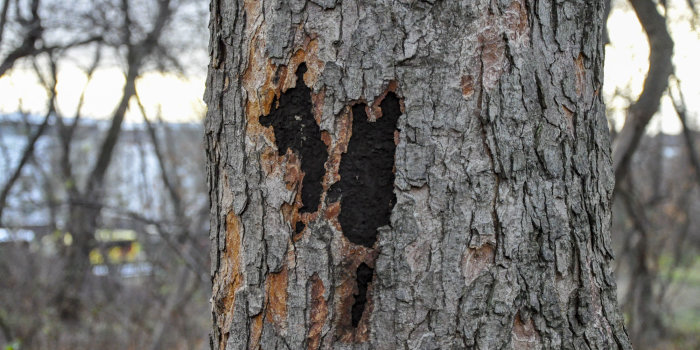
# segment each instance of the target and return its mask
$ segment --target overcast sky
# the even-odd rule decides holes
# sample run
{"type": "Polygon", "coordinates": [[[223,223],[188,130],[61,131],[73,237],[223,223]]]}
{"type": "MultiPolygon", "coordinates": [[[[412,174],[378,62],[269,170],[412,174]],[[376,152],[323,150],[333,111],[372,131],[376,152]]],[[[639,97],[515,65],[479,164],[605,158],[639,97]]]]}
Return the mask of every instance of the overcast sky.
{"type": "MultiPolygon", "coordinates": [[[[625,98],[613,98],[616,89],[633,98],[640,93],[648,63],[648,45],[635,15],[626,1],[616,1],[609,22],[609,32],[612,44],[608,45],[606,53],[604,93],[611,115],[619,127],[628,102],[625,98]]],[[[204,116],[205,106],[202,100],[205,78],[203,69],[187,77],[181,77],[171,74],[146,73],[136,84],[148,111],[153,117],[160,106],[164,118],[171,121],[198,121],[204,116]]],[[[700,33],[691,30],[689,18],[690,12],[681,1],[670,1],[669,13],[671,34],[675,40],[675,51],[674,62],[688,104],[692,125],[698,128],[697,115],[700,110],[700,82],[697,65],[700,60],[700,33]]],[[[0,79],[0,113],[16,112],[20,104],[27,110],[34,113],[40,113],[46,109],[46,95],[30,68],[20,65],[9,74],[0,79]]],[[[124,79],[121,70],[117,67],[99,69],[94,76],[87,94],[84,115],[96,118],[106,118],[110,116],[119,98],[124,79]]],[[[60,67],[58,91],[58,109],[66,116],[72,116],[86,78],[77,65],[65,64],[60,67]]],[[[669,99],[665,97],[662,103],[662,110],[651,122],[649,128],[651,132],[663,131],[669,133],[677,133],[681,128],[669,99]]],[[[132,107],[127,114],[127,122],[140,122],[141,118],[137,108],[132,107]]]]}

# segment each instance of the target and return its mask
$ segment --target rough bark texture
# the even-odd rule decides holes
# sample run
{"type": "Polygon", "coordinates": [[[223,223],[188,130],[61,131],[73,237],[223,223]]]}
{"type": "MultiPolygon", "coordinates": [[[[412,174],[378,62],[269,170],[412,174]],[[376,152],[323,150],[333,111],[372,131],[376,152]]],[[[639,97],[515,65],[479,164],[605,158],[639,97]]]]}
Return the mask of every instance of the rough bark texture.
{"type": "Polygon", "coordinates": [[[499,349],[593,349],[630,348],[615,294],[616,286],[611,270],[610,203],[614,178],[601,93],[603,1],[527,1],[523,0],[461,1],[257,1],[213,0],[211,7],[211,62],[205,98],[209,106],[206,135],[211,202],[213,349],[499,349]],[[327,154],[321,176],[316,175],[316,157],[327,154]],[[316,151],[319,135],[326,152],[316,151]],[[393,166],[373,159],[394,159],[393,166]]]}

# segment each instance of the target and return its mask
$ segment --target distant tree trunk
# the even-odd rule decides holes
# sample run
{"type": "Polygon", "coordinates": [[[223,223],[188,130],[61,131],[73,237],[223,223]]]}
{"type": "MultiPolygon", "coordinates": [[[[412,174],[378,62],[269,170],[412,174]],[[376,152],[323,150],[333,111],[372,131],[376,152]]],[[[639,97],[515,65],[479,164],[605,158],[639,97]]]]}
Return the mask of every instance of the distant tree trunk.
{"type": "MultiPolygon", "coordinates": [[[[173,16],[172,0],[158,0],[156,13],[150,30],[137,43],[132,40],[133,23],[129,15],[130,1],[121,1],[121,9],[123,17],[123,31],[126,50],[126,63],[125,82],[120,100],[111,118],[111,123],[99,148],[95,162],[87,177],[85,187],[82,191],[77,187],[70,160],[70,151],[74,128],[78,121],[77,117],[70,128],[62,131],[64,155],[62,161],[63,175],[69,197],[69,208],[67,230],[73,236],[73,244],[67,245],[64,254],[64,261],[62,281],[55,289],[59,315],[63,321],[74,323],[82,320],[81,314],[85,300],[81,294],[85,280],[91,269],[89,254],[96,247],[95,234],[99,226],[99,221],[104,202],[104,198],[107,187],[105,181],[121,132],[122,127],[131,99],[136,94],[136,82],[148,57],[159,48],[161,38],[166,26],[173,16]]],[[[96,56],[96,65],[99,61],[99,56],[96,56]]]]}
{"type": "Polygon", "coordinates": [[[212,1],[211,62],[205,97],[209,107],[205,128],[211,203],[213,306],[212,349],[483,349],[518,348],[590,349],[631,348],[616,301],[616,285],[611,271],[610,202],[614,182],[607,125],[601,96],[603,1],[334,1],[212,1]]]}

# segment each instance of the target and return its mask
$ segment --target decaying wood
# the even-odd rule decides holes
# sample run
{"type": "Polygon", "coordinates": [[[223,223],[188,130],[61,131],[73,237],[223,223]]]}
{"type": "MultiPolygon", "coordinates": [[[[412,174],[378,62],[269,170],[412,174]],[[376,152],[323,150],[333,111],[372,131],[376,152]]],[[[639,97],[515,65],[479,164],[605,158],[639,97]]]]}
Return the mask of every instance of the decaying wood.
{"type": "MultiPolygon", "coordinates": [[[[607,126],[601,94],[603,1],[336,1],[234,1],[213,0],[211,7],[211,61],[205,97],[209,107],[205,128],[211,203],[213,349],[367,349],[630,348],[617,303],[615,282],[611,272],[610,203],[614,179],[607,126]],[[365,116],[372,132],[386,116],[381,103],[394,95],[400,100],[400,114],[394,135],[393,195],[371,204],[348,201],[347,188],[336,189],[343,176],[350,143],[364,138],[352,126],[365,116]],[[269,123],[271,112],[290,107],[282,96],[303,96],[301,88],[308,85],[313,115],[327,151],[319,205],[307,212],[303,207],[306,126],[296,131],[301,139],[289,141],[284,125],[269,123]],[[356,245],[345,236],[339,213],[356,209],[368,213],[387,203],[393,205],[389,223],[378,228],[374,238],[356,245]],[[279,150],[283,140],[294,147],[279,150]]],[[[303,111],[286,116],[292,125],[303,125],[303,111]]],[[[391,145],[372,149],[379,157],[393,151],[391,145]]]]}

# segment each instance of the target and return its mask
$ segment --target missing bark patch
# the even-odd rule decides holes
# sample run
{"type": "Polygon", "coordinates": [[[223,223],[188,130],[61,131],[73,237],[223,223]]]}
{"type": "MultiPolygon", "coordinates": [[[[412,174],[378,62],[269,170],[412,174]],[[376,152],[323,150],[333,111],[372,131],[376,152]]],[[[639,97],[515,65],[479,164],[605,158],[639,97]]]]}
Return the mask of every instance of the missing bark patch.
{"type": "Polygon", "coordinates": [[[315,272],[310,279],[311,285],[311,298],[310,321],[311,323],[307,333],[308,345],[307,349],[320,349],[323,338],[323,329],[329,312],[327,302],[324,296],[326,294],[326,290],[321,279],[318,276],[315,272]]]}
{"type": "Polygon", "coordinates": [[[358,267],[356,273],[356,277],[358,294],[354,294],[354,303],[351,311],[352,325],[355,329],[359,324],[367,304],[367,289],[373,278],[373,269],[364,263],[361,263],[358,267]]]}
{"type": "Polygon", "coordinates": [[[302,233],[305,227],[305,224],[303,222],[299,221],[298,221],[295,226],[295,233],[298,234],[302,233]]]}
{"type": "Polygon", "coordinates": [[[304,174],[302,182],[301,192],[302,206],[299,211],[308,213],[317,211],[322,190],[322,180],[325,172],[324,164],[328,156],[327,146],[322,142],[320,129],[313,115],[312,107],[311,90],[304,81],[303,76],[307,69],[306,64],[301,62],[296,71],[296,86],[281,94],[279,100],[275,97],[269,114],[259,118],[260,124],[266,127],[272,126],[274,131],[276,145],[280,156],[285,155],[288,149],[295,153],[300,158],[302,170],[304,174]]]}
{"type": "Polygon", "coordinates": [[[394,164],[396,145],[394,139],[394,134],[401,111],[398,97],[392,92],[388,92],[380,105],[382,116],[372,123],[368,118],[365,104],[358,104],[352,107],[352,134],[349,141],[346,154],[342,157],[339,168],[340,181],[328,192],[341,197],[341,208],[338,218],[343,233],[350,242],[372,248],[377,239],[377,228],[390,224],[390,215],[397,198],[394,193],[394,164]]]}

